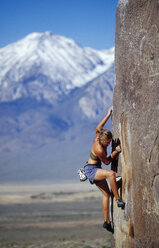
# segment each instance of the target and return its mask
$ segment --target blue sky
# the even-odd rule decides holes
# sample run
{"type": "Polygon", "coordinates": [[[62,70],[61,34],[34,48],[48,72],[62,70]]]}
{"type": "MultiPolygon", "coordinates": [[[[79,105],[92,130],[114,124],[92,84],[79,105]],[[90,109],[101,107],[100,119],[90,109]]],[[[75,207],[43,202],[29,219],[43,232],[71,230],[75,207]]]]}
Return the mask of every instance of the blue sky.
{"type": "Polygon", "coordinates": [[[115,32],[115,13],[118,0],[0,0],[0,46],[1,48],[24,37],[31,32],[38,32],[51,31],[56,34],[65,36],[74,40],[82,46],[88,46],[99,50],[108,49],[114,46],[115,32]]]}

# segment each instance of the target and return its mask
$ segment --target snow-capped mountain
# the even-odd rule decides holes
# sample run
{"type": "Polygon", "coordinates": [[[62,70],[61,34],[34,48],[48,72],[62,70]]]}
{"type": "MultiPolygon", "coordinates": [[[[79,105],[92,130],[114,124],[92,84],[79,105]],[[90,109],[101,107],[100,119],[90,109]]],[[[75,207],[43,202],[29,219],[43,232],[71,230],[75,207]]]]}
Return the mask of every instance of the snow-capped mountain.
{"type": "Polygon", "coordinates": [[[80,46],[72,40],[61,36],[55,35],[50,32],[46,32],[44,33],[33,33],[27,36],[23,39],[4,48],[0,49],[0,101],[5,102],[12,101],[24,97],[33,97],[39,100],[45,100],[52,104],[53,104],[62,96],[66,95],[73,89],[77,87],[81,87],[103,73],[112,65],[114,58],[114,48],[103,51],[97,51],[90,48],[84,48],[80,46]]]}
{"type": "MultiPolygon", "coordinates": [[[[4,48],[0,49],[0,155],[0,181],[46,180],[50,179],[59,180],[76,178],[76,171],[88,158],[90,148],[94,134],[94,129],[97,124],[105,114],[108,108],[112,103],[114,80],[114,49],[102,51],[97,51],[90,48],[82,48],[72,40],[64,37],[55,35],[49,32],[43,33],[32,33],[23,39],[4,48]],[[60,167],[64,174],[59,174],[59,167],[60,167]]],[[[107,126],[107,128],[111,128],[111,119],[107,126]]]]}

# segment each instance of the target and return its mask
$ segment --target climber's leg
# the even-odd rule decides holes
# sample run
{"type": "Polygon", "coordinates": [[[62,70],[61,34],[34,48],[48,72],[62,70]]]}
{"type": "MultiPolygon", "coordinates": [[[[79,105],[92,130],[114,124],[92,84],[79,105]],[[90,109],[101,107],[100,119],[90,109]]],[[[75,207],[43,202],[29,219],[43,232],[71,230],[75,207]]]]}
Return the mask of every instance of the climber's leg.
{"type": "Polygon", "coordinates": [[[103,212],[105,220],[106,221],[109,223],[110,223],[109,214],[109,203],[110,191],[108,187],[108,185],[105,179],[96,183],[97,187],[102,191],[102,204],[103,212]]]}
{"type": "Polygon", "coordinates": [[[104,179],[109,178],[110,182],[110,185],[113,192],[114,196],[117,201],[117,206],[122,208],[123,210],[125,206],[125,203],[121,200],[119,196],[118,191],[116,180],[116,173],[112,170],[102,169],[98,169],[95,175],[94,180],[99,181],[104,179]]]}
{"type": "Polygon", "coordinates": [[[98,169],[95,175],[94,180],[102,180],[108,178],[109,178],[110,182],[110,185],[113,192],[114,196],[116,199],[117,201],[120,198],[118,192],[116,180],[116,173],[112,170],[103,169],[99,169],[99,171],[98,169]]]}
{"type": "Polygon", "coordinates": [[[110,191],[107,183],[105,179],[96,183],[97,187],[102,191],[103,196],[102,200],[102,204],[103,212],[105,220],[103,226],[104,228],[108,230],[108,231],[113,233],[114,231],[114,230],[110,221],[109,216],[109,203],[110,191]]]}

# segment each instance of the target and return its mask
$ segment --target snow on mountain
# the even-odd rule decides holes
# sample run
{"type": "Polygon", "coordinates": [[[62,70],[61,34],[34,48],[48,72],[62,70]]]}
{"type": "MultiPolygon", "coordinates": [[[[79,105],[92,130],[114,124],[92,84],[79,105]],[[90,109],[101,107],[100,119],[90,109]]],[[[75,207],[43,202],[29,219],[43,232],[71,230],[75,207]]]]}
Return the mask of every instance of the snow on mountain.
{"type": "Polygon", "coordinates": [[[81,87],[101,74],[110,68],[114,60],[114,48],[109,50],[99,51],[86,47],[84,48],[80,46],[72,40],[61,36],[55,35],[50,32],[46,32],[44,33],[34,33],[30,34],[21,40],[5,47],[0,50],[0,102],[7,102],[12,101],[24,97],[32,97],[39,101],[41,100],[45,100],[53,104],[61,97],[68,94],[73,89],[77,87],[81,87]]]}

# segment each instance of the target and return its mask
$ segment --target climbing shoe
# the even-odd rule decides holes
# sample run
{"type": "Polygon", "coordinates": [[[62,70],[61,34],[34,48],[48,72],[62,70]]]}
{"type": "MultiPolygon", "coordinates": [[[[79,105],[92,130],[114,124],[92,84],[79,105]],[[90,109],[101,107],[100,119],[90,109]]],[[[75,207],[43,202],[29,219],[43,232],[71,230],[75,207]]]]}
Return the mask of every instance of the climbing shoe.
{"type": "Polygon", "coordinates": [[[123,210],[125,207],[125,203],[120,199],[118,199],[117,201],[117,205],[120,209],[120,206],[123,210]]]}
{"type": "Polygon", "coordinates": [[[107,229],[108,231],[114,233],[114,230],[111,224],[111,222],[109,223],[108,224],[106,220],[103,225],[103,228],[107,229]]]}

